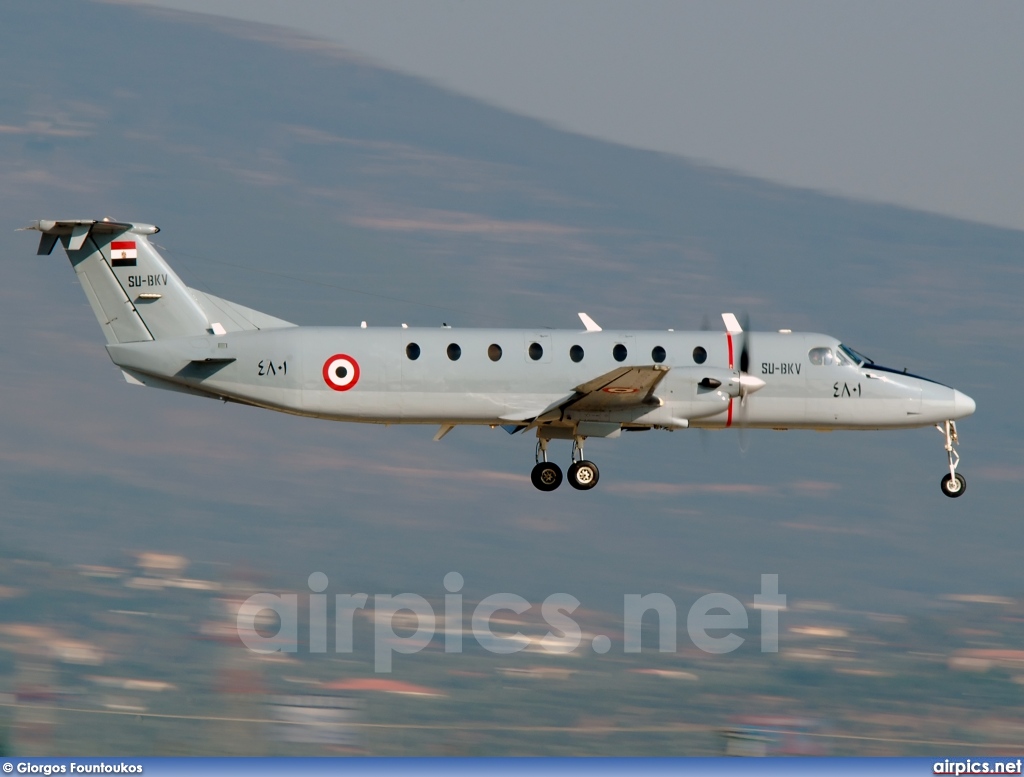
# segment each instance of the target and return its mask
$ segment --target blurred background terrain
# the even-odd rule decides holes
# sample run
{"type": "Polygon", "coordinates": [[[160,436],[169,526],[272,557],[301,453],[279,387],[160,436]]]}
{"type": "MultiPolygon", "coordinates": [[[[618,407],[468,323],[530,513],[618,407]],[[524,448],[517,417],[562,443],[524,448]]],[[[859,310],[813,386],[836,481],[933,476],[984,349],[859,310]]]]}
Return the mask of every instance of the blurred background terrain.
{"type": "Polygon", "coordinates": [[[1024,604],[1019,558],[1022,412],[1009,389],[1020,383],[1023,232],[779,185],[674,157],[570,134],[371,64],[334,45],[273,27],[122,4],[12,0],[0,23],[0,303],[3,403],[0,407],[0,746],[17,753],[372,753],[701,754],[722,752],[737,738],[768,752],[915,753],[1023,744],[1024,604]],[[62,252],[35,258],[35,234],[13,232],[36,218],[104,218],[157,223],[166,259],[194,287],[302,324],[575,327],[582,309],[607,328],[698,328],[724,311],[748,311],[755,328],[827,331],[880,362],[952,384],[977,400],[978,413],[960,424],[967,495],[951,501],[938,492],[945,458],[938,433],[750,433],[741,447],[734,433],[632,435],[587,446],[604,478],[595,492],[540,494],[528,484],[534,440],[463,427],[435,444],[432,429],[331,425],[128,386],[103,352],[101,334],[62,252]],[[227,634],[237,602],[255,590],[304,592],[312,571],[328,575],[328,593],[417,593],[439,604],[452,569],[464,575],[466,603],[508,591],[538,602],[558,591],[578,597],[583,631],[612,636],[612,651],[597,656],[586,642],[574,656],[423,653],[397,657],[392,675],[374,675],[369,631],[357,625],[355,653],[256,659],[227,634]],[[764,574],[777,574],[788,600],[779,655],[761,655],[752,644],[726,656],[704,656],[685,638],[685,612],[704,593],[721,590],[749,604],[764,574]],[[680,609],[679,651],[622,653],[622,595],[669,594],[680,609]]]}

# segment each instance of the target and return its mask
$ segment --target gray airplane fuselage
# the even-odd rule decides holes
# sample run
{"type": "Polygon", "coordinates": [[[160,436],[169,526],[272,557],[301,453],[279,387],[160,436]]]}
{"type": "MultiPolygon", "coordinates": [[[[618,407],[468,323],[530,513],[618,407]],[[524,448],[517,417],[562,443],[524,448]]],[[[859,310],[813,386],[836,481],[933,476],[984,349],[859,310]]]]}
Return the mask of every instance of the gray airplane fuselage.
{"type": "Polygon", "coordinates": [[[665,418],[686,419],[690,426],[714,428],[742,425],[758,428],[861,429],[904,428],[931,425],[972,413],[974,403],[958,391],[930,380],[869,365],[812,364],[808,352],[825,347],[838,354],[840,343],[832,336],[804,333],[749,333],[752,361],[749,371],[766,384],[743,401],[698,385],[703,376],[731,373],[727,332],[521,330],[509,329],[292,327],[107,346],[113,360],[125,369],[165,379],[200,392],[300,415],[349,422],[500,425],[528,419],[572,393],[572,387],[625,365],[653,365],[655,348],[664,349],[663,364],[670,369],[656,390],[659,406],[585,411],[564,420],[620,423],[627,427],[663,426],[665,418]],[[358,378],[345,390],[335,390],[324,375],[325,364],[334,355],[348,356],[358,367],[358,378]],[[575,362],[570,355],[574,345],[582,349],[582,358],[575,362]],[[707,353],[702,364],[694,360],[696,348],[707,353]],[[501,349],[496,362],[488,355],[494,345],[501,349]],[[409,359],[408,346],[418,347],[418,358],[409,359]],[[450,347],[458,346],[459,359],[449,358],[450,347]]]}

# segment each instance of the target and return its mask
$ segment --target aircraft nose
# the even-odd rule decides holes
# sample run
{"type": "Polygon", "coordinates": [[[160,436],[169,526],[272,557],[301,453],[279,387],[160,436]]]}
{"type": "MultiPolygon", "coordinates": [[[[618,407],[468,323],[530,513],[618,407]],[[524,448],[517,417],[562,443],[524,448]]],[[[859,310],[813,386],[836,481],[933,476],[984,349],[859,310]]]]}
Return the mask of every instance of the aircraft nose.
{"type": "Polygon", "coordinates": [[[976,403],[972,398],[957,390],[954,390],[954,410],[957,418],[962,418],[970,415],[974,413],[976,408],[976,403]]]}

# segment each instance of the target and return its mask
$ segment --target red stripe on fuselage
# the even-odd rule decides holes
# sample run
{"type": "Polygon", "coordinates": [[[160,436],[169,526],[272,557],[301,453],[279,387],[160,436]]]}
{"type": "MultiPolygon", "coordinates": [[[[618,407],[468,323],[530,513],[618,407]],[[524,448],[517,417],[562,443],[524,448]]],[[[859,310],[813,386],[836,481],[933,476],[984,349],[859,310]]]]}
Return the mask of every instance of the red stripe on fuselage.
{"type": "MultiPolygon", "coordinates": [[[[727,331],[728,357],[728,365],[730,370],[734,369],[734,347],[732,334],[727,331]]],[[[728,406],[726,427],[730,427],[732,425],[733,413],[733,399],[730,397],[728,406]]]]}

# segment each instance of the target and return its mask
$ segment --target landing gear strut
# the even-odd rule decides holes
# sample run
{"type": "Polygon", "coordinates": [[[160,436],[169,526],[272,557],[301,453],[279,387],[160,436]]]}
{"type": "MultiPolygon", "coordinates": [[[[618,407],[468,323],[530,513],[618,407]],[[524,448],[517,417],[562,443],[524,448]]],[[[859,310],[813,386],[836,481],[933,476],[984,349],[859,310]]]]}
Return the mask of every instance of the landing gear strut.
{"type": "Polygon", "coordinates": [[[544,492],[556,490],[563,480],[562,472],[558,465],[547,461],[547,454],[548,440],[541,437],[538,441],[535,456],[536,463],[531,473],[531,481],[536,488],[544,492]]]}
{"type": "Polygon", "coordinates": [[[594,463],[583,458],[583,445],[585,438],[576,435],[573,442],[572,457],[573,462],[569,468],[567,474],[569,485],[578,490],[588,490],[596,486],[599,479],[599,470],[594,463]]]}
{"type": "Polygon", "coordinates": [[[960,457],[954,446],[958,443],[958,438],[955,421],[948,420],[942,425],[935,426],[945,436],[945,449],[947,453],[949,465],[949,474],[944,475],[941,481],[941,489],[944,495],[951,498],[956,498],[962,495],[966,489],[966,480],[963,475],[956,472],[960,457]]]}

